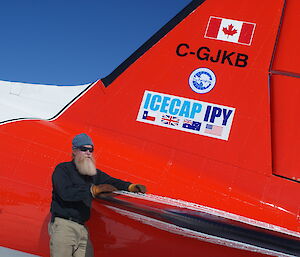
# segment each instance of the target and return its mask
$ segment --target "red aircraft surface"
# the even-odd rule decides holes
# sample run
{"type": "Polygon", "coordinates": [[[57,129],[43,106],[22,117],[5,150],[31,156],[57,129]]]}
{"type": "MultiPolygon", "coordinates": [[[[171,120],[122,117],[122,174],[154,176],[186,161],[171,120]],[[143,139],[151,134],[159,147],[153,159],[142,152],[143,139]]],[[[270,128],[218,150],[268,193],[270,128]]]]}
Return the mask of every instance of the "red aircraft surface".
{"type": "Polygon", "coordinates": [[[120,191],[94,200],[89,226],[96,256],[106,257],[133,256],[149,257],[160,256],[209,256],[213,257],[256,256],[300,256],[300,164],[297,150],[300,144],[298,105],[300,93],[300,49],[298,28],[300,12],[299,0],[194,0],[108,76],[90,85],[64,87],[1,82],[0,89],[1,122],[0,131],[1,148],[0,199],[0,256],[49,256],[47,225],[49,221],[49,209],[51,198],[51,177],[54,167],[60,162],[70,160],[71,141],[74,135],[83,132],[88,133],[93,139],[96,147],[95,152],[97,167],[113,176],[147,185],[148,194],[137,194],[120,191]]]}

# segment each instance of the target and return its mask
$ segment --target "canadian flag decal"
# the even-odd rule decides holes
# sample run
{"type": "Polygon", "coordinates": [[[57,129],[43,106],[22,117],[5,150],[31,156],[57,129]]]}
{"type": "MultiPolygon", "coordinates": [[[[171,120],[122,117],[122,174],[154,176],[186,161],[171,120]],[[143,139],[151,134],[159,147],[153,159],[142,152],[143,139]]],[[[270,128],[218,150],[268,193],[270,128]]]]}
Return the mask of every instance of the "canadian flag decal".
{"type": "Polygon", "coordinates": [[[254,23],[247,22],[228,19],[216,17],[211,16],[208,23],[205,34],[205,37],[219,40],[242,44],[247,45],[251,45],[252,40],[256,24],[254,23]]]}

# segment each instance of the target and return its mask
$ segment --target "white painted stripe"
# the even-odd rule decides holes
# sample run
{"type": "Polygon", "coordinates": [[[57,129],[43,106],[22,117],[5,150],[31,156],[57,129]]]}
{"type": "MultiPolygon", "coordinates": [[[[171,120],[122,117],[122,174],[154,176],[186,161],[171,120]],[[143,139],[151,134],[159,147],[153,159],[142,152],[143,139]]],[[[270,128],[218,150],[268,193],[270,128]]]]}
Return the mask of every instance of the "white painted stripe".
{"type": "Polygon", "coordinates": [[[300,238],[300,233],[295,231],[289,230],[285,228],[268,223],[252,219],[242,216],[224,211],[212,208],[194,203],[160,196],[156,195],[148,194],[138,194],[125,191],[118,191],[118,193],[123,195],[127,195],[131,197],[137,198],[168,205],[174,206],[180,208],[185,208],[191,210],[204,212],[210,214],[240,222],[254,226],[270,230],[297,237],[300,238]]]}
{"type": "Polygon", "coordinates": [[[0,125],[21,120],[53,120],[57,118],[71,106],[75,102],[79,99],[96,83],[76,86],[65,86],[45,85],[31,84],[15,82],[0,81],[0,105],[1,109],[0,116],[0,125]]]}
{"type": "Polygon", "coordinates": [[[1,247],[0,245],[0,256],[3,257],[40,257],[40,256],[27,253],[15,250],[9,248],[1,247]]]}
{"type": "Polygon", "coordinates": [[[184,228],[148,217],[143,215],[110,206],[106,206],[109,208],[120,214],[132,219],[136,220],[140,222],[154,227],[159,229],[180,235],[211,243],[225,246],[242,250],[260,253],[273,256],[284,257],[294,257],[294,255],[285,254],[280,252],[275,251],[239,242],[210,235],[184,228]]]}

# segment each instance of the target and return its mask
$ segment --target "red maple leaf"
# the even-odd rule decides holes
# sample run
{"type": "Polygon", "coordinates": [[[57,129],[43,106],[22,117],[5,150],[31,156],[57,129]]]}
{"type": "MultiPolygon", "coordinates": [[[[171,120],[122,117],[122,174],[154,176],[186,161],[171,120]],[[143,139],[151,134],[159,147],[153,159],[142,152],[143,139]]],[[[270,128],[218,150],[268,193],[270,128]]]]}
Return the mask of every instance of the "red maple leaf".
{"type": "Polygon", "coordinates": [[[227,37],[232,36],[237,33],[237,31],[231,23],[227,28],[225,27],[223,27],[222,31],[223,31],[226,36],[227,34],[227,37]]]}

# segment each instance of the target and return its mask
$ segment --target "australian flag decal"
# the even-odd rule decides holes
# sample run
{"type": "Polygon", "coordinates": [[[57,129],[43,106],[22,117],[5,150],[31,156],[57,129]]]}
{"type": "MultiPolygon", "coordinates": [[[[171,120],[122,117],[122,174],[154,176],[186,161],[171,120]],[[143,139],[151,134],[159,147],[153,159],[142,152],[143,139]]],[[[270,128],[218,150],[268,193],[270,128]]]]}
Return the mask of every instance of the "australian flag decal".
{"type": "Polygon", "coordinates": [[[183,126],[181,127],[188,129],[199,131],[201,126],[201,123],[199,122],[193,121],[188,119],[184,119],[183,126]]]}

